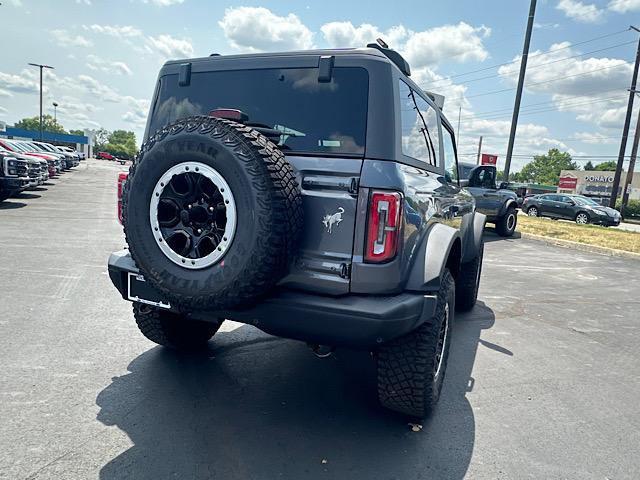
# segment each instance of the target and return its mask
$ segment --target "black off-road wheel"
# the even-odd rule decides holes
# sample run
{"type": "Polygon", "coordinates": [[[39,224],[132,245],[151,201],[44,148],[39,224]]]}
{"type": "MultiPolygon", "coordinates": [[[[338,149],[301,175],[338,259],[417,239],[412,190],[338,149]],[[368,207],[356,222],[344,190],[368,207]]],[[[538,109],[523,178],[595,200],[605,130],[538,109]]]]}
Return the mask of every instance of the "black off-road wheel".
{"type": "Polygon", "coordinates": [[[267,293],[287,272],[295,251],[302,224],[302,207],[300,191],[293,169],[276,145],[250,127],[224,119],[200,116],[186,118],[168,126],[151,137],[131,167],[123,194],[123,224],[131,255],[147,280],[175,307],[185,307],[192,311],[200,309],[218,310],[249,306],[267,293]]]}
{"type": "Polygon", "coordinates": [[[423,418],[429,415],[438,401],[444,380],[449,352],[452,323],[454,318],[455,298],[455,282],[449,271],[445,270],[442,279],[434,317],[409,334],[394,340],[381,347],[377,353],[378,385],[378,395],[380,403],[385,407],[412,417],[423,418]]]}
{"type": "Polygon", "coordinates": [[[482,269],[484,250],[484,242],[482,242],[477,257],[473,260],[461,265],[460,272],[456,281],[456,310],[463,312],[470,311],[475,305],[477,301],[482,269]]]}
{"type": "Polygon", "coordinates": [[[504,215],[496,220],[495,227],[496,225],[496,231],[500,236],[507,237],[511,237],[515,232],[517,224],[517,210],[513,207],[509,207],[504,215]]]}
{"type": "Polygon", "coordinates": [[[221,326],[222,320],[215,323],[192,320],[173,312],[160,309],[144,304],[134,303],[133,309],[135,319],[139,329],[146,338],[157,344],[181,351],[194,351],[204,348],[208,342],[221,326]]]}

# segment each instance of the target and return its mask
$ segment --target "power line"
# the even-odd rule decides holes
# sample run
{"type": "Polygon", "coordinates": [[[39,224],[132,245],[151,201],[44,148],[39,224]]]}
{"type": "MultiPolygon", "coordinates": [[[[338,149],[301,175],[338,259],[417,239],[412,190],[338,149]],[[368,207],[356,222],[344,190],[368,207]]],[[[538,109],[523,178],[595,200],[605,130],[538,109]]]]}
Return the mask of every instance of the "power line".
{"type": "MultiPolygon", "coordinates": [[[[627,62],[622,62],[617,64],[606,67],[601,68],[588,71],[577,74],[571,75],[566,75],[562,77],[558,77],[548,80],[540,82],[530,83],[525,86],[529,87],[544,84],[551,83],[569,78],[581,76],[613,68],[617,68],[621,66],[627,65],[627,62]]],[[[486,92],[469,96],[466,96],[467,99],[490,95],[509,91],[516,90],[516,87],[486,92]]],[[[459,97],[452,100],[459,100],[466,97],[459,97]]]]}
{"type": "MultiPolygon", "coordinates": [[[[563,58],[537,65],[532,66],[528,68],[528,71],[538,68],[568,60],[580,57],[591,54],[613,49],[622,46],[624,46],[637,43],[634,41],[627,42],[621,43],[605,48],[594,50],[587,52],[563,58]]],[[[455,85],[464,85],[475,82],[488,79],[506,76],[515,75],[518,73],[516,72],[513,72],[505,74],[497,74],[489,75],[461,82],[455,85]]],[[[435,82],[441,81],[440,79],[435,82]]]]}
{"type": "MultiPolygon", "coordinates": [[[[615,99],[620,99],[624,98],[624,95],[620,95],[594,100],[581,102],[563,103],[555,105],[553,108],[535,108],[523,111],[522,115],[527,115],[551,112],[557,112],[562,108],[566,108],[596,104],[615,99]]],[[[481,116],[472,116],[462,117],[463,120],[466,119],[495,120],[502,118],[508,114],[508,110],[504,112],[481,116]]]]}
{"type": "MultiPolygon", "coordinates": [[[[546,55],[584,44],[593,42],[602,39],[611,37],[631,30],[628,28],[623,30],[618,31],[608,34],[596,37],[583,41],[572,44],[568,46],[555,49],[551,51],[528,55],[531,58],[546,55]]],[[[435,83],[450,79],[468,75],[508,65],[520,62],[520,59],[493,65],[470,71],[454,75],[451,75],[445,78],[434,81],[433,83],[435,83]]]]}
{"type": "MultiPolygon", "coordinates": [[[[576,98],[581,97],[588,97],[592,95],[597,94],[606,93],[614,91],[621,91],[621,88],[614,88],[614,89],[585,92],[577,96],[576,98]]],[[[479,112],[475,115],[482,115],[500,112],[510,112],[512,109],[512,107],[505,107],[503,108],[489,111],[479,112]]],[[[539,102],[525,105],[523,108],[527,108],[535,106],[553,104],[557,103],[557,100],[548,100],[550,101],[539,102]]],[[[470,115],[465,117],[463,115],[462,119],[469,118],[474,118],[470,115]]]]}

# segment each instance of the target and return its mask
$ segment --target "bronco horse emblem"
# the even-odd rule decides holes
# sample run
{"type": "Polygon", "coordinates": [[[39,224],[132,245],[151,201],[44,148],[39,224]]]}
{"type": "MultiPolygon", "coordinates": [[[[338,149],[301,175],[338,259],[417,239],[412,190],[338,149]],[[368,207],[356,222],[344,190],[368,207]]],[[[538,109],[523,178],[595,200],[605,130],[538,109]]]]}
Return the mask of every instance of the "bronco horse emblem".
{"type": "Polygon", "coordinates": [[[331,234],[333,226],[337,226],[343,220],[342,215],[345,211],[343,207],[338,207],[338,212],[332,214],[328,214],[323,217],[323,223],[329,234],[331,234]]]}

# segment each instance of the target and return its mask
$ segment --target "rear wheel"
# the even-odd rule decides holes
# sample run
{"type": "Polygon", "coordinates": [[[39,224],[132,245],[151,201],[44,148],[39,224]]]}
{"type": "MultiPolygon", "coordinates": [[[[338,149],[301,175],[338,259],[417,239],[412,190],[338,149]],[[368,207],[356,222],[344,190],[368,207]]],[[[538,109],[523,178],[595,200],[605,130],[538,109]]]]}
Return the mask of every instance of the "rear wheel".
{"type": "Polygon", "coordinates": [[[527,213],[528,216],[537,217],[539,216],[539,212],[537,208],[538,207],[533,207],[533,206],[528,208],[526,213],[527,213]]]}
{"type": "Polygon", "coordinates": [[[390,342],[379,349],[377,357],[378,377],[378,394],[380,403],[385,407],[414,417],[423,418],[430,413],[438,401],[444,379],[449,351],[451,327],[454,316],[455,298],[455,283],[449,271],[445,270],[441,282],[435,316],[410,333],[390,342]]]}
{"type": "Polygon", "coordinates": [[[462,264],[456,283],[456,311],[470,311],[476,303],[477,299],[481,275],[484,250],[484,241],[476,258],[469,262],[462,264]]]}
{"type": "Polygon", "coordinates": [[[576,224],[588,224],[590,219],[588,214],[584,212],[580,212],[576,215],[575,220],[576,224]]]}
{"type": "Polygon", "coordinates": [[[176,313],[159,309],[145,304],[134,303],[133,309],[136,322],[140,330],[146,338],[160,345],[179,350],[190,351],[201,349],[205,347],[207,343],[220,327],[222,320],[214,323],[192,320],[176,313]]]}

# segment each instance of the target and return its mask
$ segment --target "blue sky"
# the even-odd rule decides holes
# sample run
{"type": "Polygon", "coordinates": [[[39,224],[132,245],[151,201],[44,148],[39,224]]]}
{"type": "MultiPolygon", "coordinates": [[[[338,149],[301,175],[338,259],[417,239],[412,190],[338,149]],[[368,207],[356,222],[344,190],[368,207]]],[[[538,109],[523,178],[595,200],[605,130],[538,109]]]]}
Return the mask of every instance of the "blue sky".
{"type": "MultiPolygon", "coordinates": [[[[53,113],[52,101],[59,103],[58,118],[66,128],[131,129],[141,136],[158,69],[166,59],[222,53],[283,50],[336,46],[362,46],[380,36],[406,56],[412,66],[414,79],[426,89],[446,94],[445,112],[455,126],[461,109],[459,149],[463,159],[472,160],[480,134],[484,136],[483,151],[504,157],[519,63],[495,66],[517,60],[521,51],[529,0],[432,2],[399,0],[392,2],[339,1],[333,0],[298,2],[275,1],[239,2],[201,0],[1,0],[3,46],[0,55],[0,119],[10,124],[24,117],[38,115],[37,70],[26,66],[28,62],[47,63],[57,68],[46,77],[46,112],[53,113]]],[[[516,142],[514,166],[516,170],[533,155],[557,146],[586,162],[586,156],[617,156],[638,33],[625,31],[630,24],[640,24],[640,0],[539,0],[522,114],[516,142]]]]}

